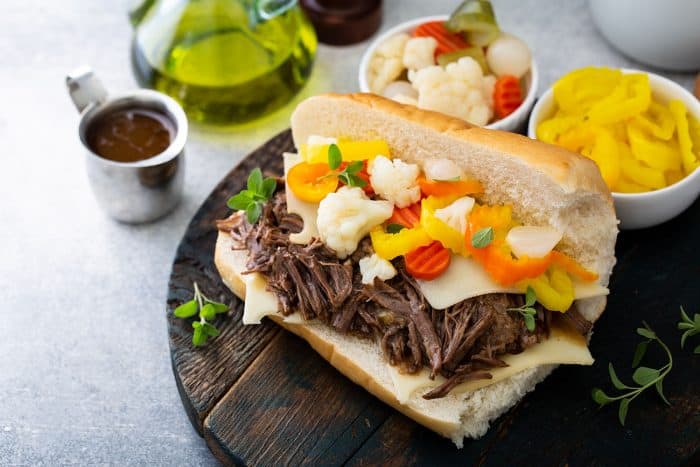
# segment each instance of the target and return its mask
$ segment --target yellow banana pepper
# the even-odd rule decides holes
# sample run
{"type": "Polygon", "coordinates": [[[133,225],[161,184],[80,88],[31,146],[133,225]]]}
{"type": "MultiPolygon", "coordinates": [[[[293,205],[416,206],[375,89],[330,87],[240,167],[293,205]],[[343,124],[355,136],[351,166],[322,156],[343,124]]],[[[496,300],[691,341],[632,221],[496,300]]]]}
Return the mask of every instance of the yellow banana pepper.
{"type": "Polygon", "coordinates": [[[564,113],[582,115],[597,101],[610,94],[618,84],[622,76],[621,70],[606,68],[587,67],[570,72],[557,81],[553,86],[554,96],[559,107],[564,113]]]}
{"type": "MultiPolygon", "coordinates": [[[[342,161],[368,160],[372,160],[378,155],[382,155],[388,158],[391,158],[390,150],[387,142],[383,140],[351,141],[341,139],[337,143],[342,155],[342,161]]],[[[312,145],[300,144],[300,153],[303,159],[309,163],[328,163],[328,152],[329,144],[316,144],[312,145]]]]}
{"type": "Polygon", "coordinates": [[[462,233],[456,230],[434,215],[436,210],[447,206],[454,201],[454,197],[439,198],[434,196],[430,196],[421,200],[421,208],[420,225],[431,238],[440,242],[444,247],[449,249],[458,254],[466,255],[464,244],[464,237],[462,233]]]}
{"type": "MultiPolygon", "coordinates": [[[[639,162],[634,156],[629,146],[623,142],[618,142],[618,147],[620,155],[621,172],[623,177],[628,181],[642,188],[642,191],[648,191],[651,189],[659,189],[666,186],[666,180],[663,172],[658,170],[647,167],[639,162]]],[[[622,181],[618,180],[618,186],[615,188],[623,192],[630,192],[619,186],[622,181]]],[[[622,183],[626,186],[638,192],[638,190],[631,185],[622,183]]]]}
{"type": "Polygon", "coordinates": [[[390,260],[414,250],[419,247],[427,245],[433,241],[428,235],[422,227],[409,228],[405,228],[394,234],[385,232],[382,226],[378,226],[370,231],[370,236],[373,248],[377,255],[386,260],[390,260]]]}
{"type": "Polygon", "coordinates": [[[674,117],[668,108],[656,102],[652,101],[647,112],[634,117],[635,123],[641,128],[658,138],[667,141],[671,139],[673,135],[675,127],[675,122],[674,117]]]}
{"type": "MultiPolygon", "coordinates": [[[[683,168],[686,174],[693,172],[700,164],[699,158],[693,151],[693,143],[690,136],[688,119],[686,115],[686,109],[683,103],[679,100],[671,100],[669,103],[669,109],[675,120],[679,146],[680,150],[683,168]]],[[[700,154],[700,147],[695,150],[700,154]]]]}
{"type": "Polygon", "coordinates": [[[533,279],[525,279],[518,284],[525,291],[529,285],[535,292],[538,301],[546,308],[553,311],[565,312],[570,308],[574,300],[574,289],[572,280],[566,272],[556,267],[551,267],[547,272],[533,279]]]}
{"type": "Polygon", "coordinates": [[[617,143],[611,131],[605,128],[593,125],[581,125],[560,136],[558,144],[572,151],[578,152],[594,161],[597,165],[606,183],[610,187],[614,187],[620,175],[620,164],[617,143]]]}
{"type": "Polygon", "coordinates": [[[648,75],[643,73],[630,73],[622,76],[618,85],[609,95],[599,100],[593,104],[587,114],[591,122],[595,124],[608,124],[623,121],[645,111],[649,108],[651,101],[651,88],[649,82],[648,75]]]}
{"type": "Polygon", "coordinates": [[[555,117],[545,120],[538,124],[536,131],[536,137],[540,140],[552,144],[556,144],[560,136],[571,129],[583,123],[583,119],[578,116],[555,116],[555,117]]]}
{"type": "Polygon", "coordinates": [[[671,142],[655,140],[642,129],[634,123],[630,123],[627,129],[628,137],[631,150],[636,159],[644,163],[651,168],[662,171],[667,171],[680,170],[681,166],[681,158],[678,148],[671,142]]]}

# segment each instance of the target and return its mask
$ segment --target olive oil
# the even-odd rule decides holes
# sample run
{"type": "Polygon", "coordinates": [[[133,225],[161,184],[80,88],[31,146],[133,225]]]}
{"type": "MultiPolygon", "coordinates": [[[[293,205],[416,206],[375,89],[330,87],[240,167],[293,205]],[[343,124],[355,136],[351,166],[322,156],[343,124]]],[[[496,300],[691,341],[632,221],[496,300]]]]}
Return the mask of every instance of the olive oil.
{"type": "Polygon", "coordinates": [[[165,11],[157,6],[143,18],[137,28],[132,51],[133,66],[138,79],[143,84],[170,95],[180,103],[190,118],[199,122],[219,124],[233,124],[247,122],[267,114],[283,106],[302,88],[310,75],[317,43],[313,28],[298,6],[267,20],[256,20],[245,2],[230,0],[192,0],[181,2],[179,9],[165,11]]]}

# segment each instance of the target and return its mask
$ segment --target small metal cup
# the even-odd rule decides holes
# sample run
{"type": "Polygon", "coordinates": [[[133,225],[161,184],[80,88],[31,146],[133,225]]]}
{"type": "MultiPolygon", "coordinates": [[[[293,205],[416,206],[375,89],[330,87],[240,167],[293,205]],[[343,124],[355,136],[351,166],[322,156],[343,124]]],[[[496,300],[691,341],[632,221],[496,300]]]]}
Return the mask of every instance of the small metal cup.
{"type": "Polygon", "coordinates": [[[150,90],[137,90],[108,98],[107,93],[91,69],[83,67],[68,75],[66,81],[70,96],[81,115],[78,132],[81,141],[86,150],[86,162],[89,180],[94,194],[100,207],[117,220],[129,223],[142,223],[158,219],[173,210],[180,200],[184,181],[184,148],[188,131],[188,123],[184,112],[178,103],[164,94],[150,90]],[[113,161],[102,157],[93,151],[87,143],[87,131],[94,120],[104,114],[123,109],[145,109],[158,112],[170,119],[176,134],[166,151],[147,159],[129,163],[113,161]]]}

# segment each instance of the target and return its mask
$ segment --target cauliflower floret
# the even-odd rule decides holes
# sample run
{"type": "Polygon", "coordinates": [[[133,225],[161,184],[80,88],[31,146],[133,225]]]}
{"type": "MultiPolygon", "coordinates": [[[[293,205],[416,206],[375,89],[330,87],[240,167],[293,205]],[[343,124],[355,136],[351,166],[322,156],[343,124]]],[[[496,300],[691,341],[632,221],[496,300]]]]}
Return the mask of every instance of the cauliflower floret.
{"type": "Polygon", "coordinates": [[[467,225],[467,217],[474,205],[475,201],[473,198],[466,196],[456,200],[448,206],[435,210],[435,216],[449,226],[458,231],[463,235],[465,234],[467,225]]]}
{"type": "Polygon", "coordinates": [[[388,280],[394,277],[397,273],[391,262],[382,258],[375,253],[370,256],[360,259],[359,264],[363,284],[373,284],[375,276],[384,281],[388,280]]]}
{"type": "Polygon", "coordinates": [[[387,201],[376,201],[368,199],[361,188],[353,187],[342,187],[336,192],[329,194],[320,202],[317,217],[317,225],[320,238],[326,245],[334,250],[339,258],[343,259],[356,250],[359,242],[374,227],[382,223],[393,214],[393,205],[387,201]]]}
{"type": "Polygon", "coordinates": [[[431,37],[418,37],[409,39],[405,46],[403,56],[403,63],[405,67],[412,70],[416,70],[435,65],[434,55],[437,44],[436,38],[431,37]]]}
{"type": "Polygon", "coordinates": [[[481,67],[472,57],[463,57],[457,61],[449,64],[444,68],[437,66],[428,67],[415,71],[409,71],[408,78],[419,92],[418,107],[437,111],[466,120],[473,124],[481,126],[486,125],[493,115],[493,110],[489,103],[490,98],[487,92],[481,67]]]}
{"type": "Polygon", "coordinates": [[[368,72],[368,83],[371,91],[377,94],[381,94],[385,87],[400,76],[404,69],[403,60],[404,49],[410,37],[408,34],[399,34],[388,39],[377,48],[374,55],[370,61],[368,72]]]}
{"type": "Polygon", "coordinates": [[[394,204],[400,208],[408,206],[420,200],[420,188],[417,180],[420,170],[417,165],[405,163],[399,159],[395,159],[391,160],[383,156],[377,156],[370,165],[369,169],[371,184],[377,194],[394,204]]]}
{"type": "Polygon", "coordinates": [[[494,101],[493,97],[495,85],[497,78],[493,75],[488,75],[484,77],[482,84],[482,91],[490,108],[494,108],[494,101]]]}

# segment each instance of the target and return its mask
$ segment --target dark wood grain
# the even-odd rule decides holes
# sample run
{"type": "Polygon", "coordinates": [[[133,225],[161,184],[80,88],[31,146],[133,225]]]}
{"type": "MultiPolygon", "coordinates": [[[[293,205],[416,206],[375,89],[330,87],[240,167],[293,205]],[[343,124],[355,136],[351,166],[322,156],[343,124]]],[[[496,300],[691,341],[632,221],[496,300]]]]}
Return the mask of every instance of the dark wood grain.
{"type": "MultiPolygon", "coordinates": [[[[268,323],[257,326],[240,326],[241,303],[221,283],[212,260],[216,232],[213,221],[227,216],[226,199],[242,188],[249,171],[258,166],[271,173],[281,174],[280,153],[293,147],[288,131],[275,137],[228,174],[195,215],[177,251],[169,285],[167,310],[173,370],[186,411],[216,456],[225,464],[420,465],[666,465],[695,464],[700,460],[700,359],[690,351],[700,338],[691,339],[685,351],[679,348],[680,333],[675,329],[681,303],[691,313],[700,311],[700,202],[674,220],[656,228],[621,233],[616,250],[618,261],[612,280],[608,309],[596,326],[590,349],[597,360],[592,367],[561,367],[494,424],[481,440],[466,440],[463,450],[387,407],[334,370],[303,341],[268,323]],[[617,421],[616,407],[597,408],[588,395],[595,385],[613,392],[606,370],[610,360],[623,378],[629,379],[632,352],[639,339],[633,330],[645,319],[669,345],[674,355],[674,369],[666,380],[665,391],[673,406],[668,408],[653,394],[642,395],[632,403],[624,429],[617,421]],[[205,293],[231,304],[233,311],[216,323],[223,333],[204,348],[192,348],[190,322],[172,318],[172,309],[192,296],[192,281],[197,281],[205,293]]],[[[661,363],[663,355],[650,352],[651,364],[661,363]]]]}

